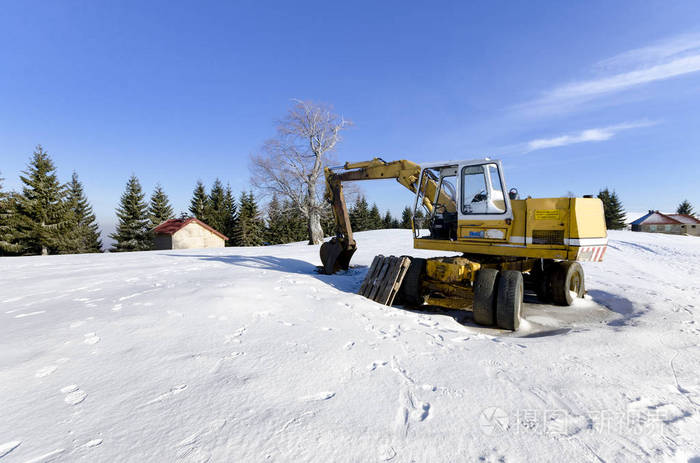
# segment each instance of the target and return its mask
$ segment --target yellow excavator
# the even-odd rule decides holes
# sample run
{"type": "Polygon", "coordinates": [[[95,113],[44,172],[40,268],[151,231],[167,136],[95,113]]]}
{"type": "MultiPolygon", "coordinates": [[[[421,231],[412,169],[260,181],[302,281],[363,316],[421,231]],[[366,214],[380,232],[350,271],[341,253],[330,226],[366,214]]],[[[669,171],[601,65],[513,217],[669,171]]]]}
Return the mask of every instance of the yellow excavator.
{"type": "Polygon", "coordinates": [[[321,245],[320,254],[324,273],[331,274],[347,269],[357,246],[353,235],[343,189],[343,182],[365,180],[394,179],[415,194],[412,219],[414,248],[459,253],[456,257],[412,258],[397,295],[397,301],[409,305],[428,304],[473,311],[475,323],[517,331],[520,321],[525,287],[533,289],[542,302],[568,305],[585,294],[584,273],[579,261],[602,261],[607,245],[607,236],[602,201],[592,197],[530,198],[520,199],[516,189],[507,190],[501,162],[489,159],[450,161],[419,165],[407,160],[389,162],[376,158],[369,161],[345,164],[339,167],[325,168],[326,198],[331,203],[336,225],[336,236],[321,245]]]}

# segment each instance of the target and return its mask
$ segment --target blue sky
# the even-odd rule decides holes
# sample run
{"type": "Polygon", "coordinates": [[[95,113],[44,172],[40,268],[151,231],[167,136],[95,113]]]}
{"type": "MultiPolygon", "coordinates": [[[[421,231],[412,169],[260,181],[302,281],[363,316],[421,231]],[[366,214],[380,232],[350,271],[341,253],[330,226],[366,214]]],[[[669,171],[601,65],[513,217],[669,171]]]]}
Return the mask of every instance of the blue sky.
{"type": "MultiPolygon", "coordinates": [[[[143,2],[5,1],[0,16],[0,171],[7,189],[19,188],[18,176],[38,142],[51,154],[64,181],[76,169],[102,224],[108,227],[114,222],[114,210],[129,174],[136,173],[148,194],[159,181],[178,211],[185,210],[197,178],[209,184],[218,176],[238,191],[249,186],[248,160],[274,132],[275,121],[283,116],[293,98],[326,102],[353,122],[335,156],[339,160],[408,158],[419,162],[488,156],[504,160],[507,184],[528,196],[553,196],[595,193],[605,185],[617,190],[627,211],[672,210],[685,197],[700,208],[700,2],[635,1],[543,2],[143,2]]],[[[369,201],[396,212],[411,201],[411,193],[390,181],[362,184],[369,201]]]]}

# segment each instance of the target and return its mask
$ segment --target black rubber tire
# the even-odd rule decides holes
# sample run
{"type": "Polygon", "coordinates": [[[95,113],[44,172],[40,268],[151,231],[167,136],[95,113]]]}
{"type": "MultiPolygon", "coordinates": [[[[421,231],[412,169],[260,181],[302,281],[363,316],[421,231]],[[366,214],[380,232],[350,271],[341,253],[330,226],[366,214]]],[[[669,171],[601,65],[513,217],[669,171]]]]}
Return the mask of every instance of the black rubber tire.
{"type": "Polygon", "coordinates": [[[411,262],[398,293],[398,300],[403,304],[416,306],[423,305],[425,301],[425,298],[421,290],[421,281],[425,273],[426,259],[412,257],[411,262]]]}
{"type": "Polygon", "coordinates": [[[581,298],[585,295],[584,273],[581,265],[577,262],[562,261],[553,264],[550,275],[552,300],[555,304],[563,306],[571,306],[575,297],[581,298]]]}
{"type": "Polygon", "coordinates": [[[498,282],[499,271],[495,269],[486,268],[478,271],[474,284],[473,307],[473,313],[474,321],[478,324],[488,326],[494,325],[496,321],[495,313],[496,309],[497,281],[498,282]]]}
{"type": "Polygon", "coordinates": [[[496,314],[497,326],[503,329],[515,331],[519,328],[521,314],[522,310],[524,286],[522,272],[513,270],[506,270],[501,272],[498,284],[498,289],[496,305],[496,314]]]}

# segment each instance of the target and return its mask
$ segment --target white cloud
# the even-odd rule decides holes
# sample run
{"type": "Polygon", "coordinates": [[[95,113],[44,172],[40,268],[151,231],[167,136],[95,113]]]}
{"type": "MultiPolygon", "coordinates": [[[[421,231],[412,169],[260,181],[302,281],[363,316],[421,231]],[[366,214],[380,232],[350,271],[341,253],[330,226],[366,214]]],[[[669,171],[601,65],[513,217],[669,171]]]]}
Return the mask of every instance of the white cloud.
{"type": "Polygon", "coordinates": [[[628,51],[598,63],[596,68],[606,74],[593,79],[571,82],[557,87],[544,93],[541,98],[520,106],[521,110],[530,113],[570,110],[581,104],[602,96],[626,90],[636,86],[693,73],[700,71],[700,34],[687,34],[660,42],[650,46],[628,51]]]}
{"type": "Polygon", "coordinates": [[[608,140],[614,137],[618,132],[635,128],[647,127],[656,124],[655,122],[645,121],[638,121],[610,126],[601,128],[594,128],[581,131],[576,133],[557,136],[557,137],[537,139],[530,141],[525,144],[525,151],[529,152],[542,149],[557,147],[580,143],[591,142],[598,142],[608,140]]]}
{"type": "Polygon", "coordinates": [[[700,34],[695,33],[693,34],[684,34],[661,41],[649,46],[631,50],[612,57],[597,63],[596,67],[600,69],[612,70],[629,69],[635,67],[652,66],[670,58],[677,58],[689,54],[697,54],[700,49],[700,34]]]}

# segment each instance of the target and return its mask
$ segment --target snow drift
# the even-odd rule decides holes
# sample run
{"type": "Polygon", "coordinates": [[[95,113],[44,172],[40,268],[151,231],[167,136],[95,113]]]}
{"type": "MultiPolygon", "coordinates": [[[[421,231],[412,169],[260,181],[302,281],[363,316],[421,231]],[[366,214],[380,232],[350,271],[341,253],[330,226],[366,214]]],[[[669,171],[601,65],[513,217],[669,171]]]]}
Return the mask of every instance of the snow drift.
{"type": "Polygon", "coordinates": [[[47,461],[446,461],[645,460],[696,461],[700,456],[700,379],[700,317],[700,238],[624,232],[612,233],[605,263],[586,264],[588,297],[567,308],[539,305],[533,296],[526,296],[524,328],[516,333],[475,326],[467,312],[386,308],[355,294],[375,254],[440,255],[410,249],[410,231],[388,230],[357,233],[358,249],[349,272],[335,275],[317,275],[318,247],[299,244],[266,247],[0,259],[0,462],[47,461]]]}

